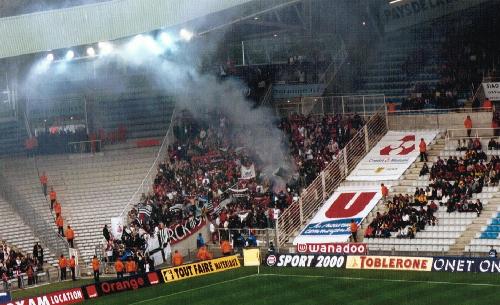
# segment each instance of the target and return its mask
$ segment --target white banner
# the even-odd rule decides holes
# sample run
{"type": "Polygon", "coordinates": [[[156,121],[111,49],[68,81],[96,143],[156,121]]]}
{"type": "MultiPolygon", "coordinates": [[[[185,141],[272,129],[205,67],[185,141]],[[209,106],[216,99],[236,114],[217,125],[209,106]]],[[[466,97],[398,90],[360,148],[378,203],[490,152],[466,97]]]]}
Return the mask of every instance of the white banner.
{"type": "Polygon", "coordinates": [[[408,167],[416,160],[419,155],[419,147],[420,139],[423,138],[427,145],[436,137],[439,131],[431,130],[432,131],[414,132],[403,132],[389,131],[379,142],[363,159],[346,179],[349,181],[371,181],[394,180],[399,179],[408,167]]]}
{"type": "Polygon", "coordinates": [[[250,179],[255,178],[256,174],[255,172],[255,168],[254,164],[250,165],[252,166],[246,167],[242,165],[241,168],[241,179],[250,179]]]}
{"type": "Polygon", "coordinates": [[[493,101],[500,101],[500,82],[486,82],[482,83],[485,94],[485,96],[489,99],[493,101]]]}
{"type": "Polygon", "coordinates": [[[319,243],[347,242],[351,234],[350,225],[353,219],[358,226],[382,197],[379,186],[368,186],[366,187],[341,187],[335,191],[333,195],[327,200],[308,224],[294,240],[292,244],[319,243]]]}
{"type": "Polygon", "coordinates": [[[124,223],[123,217],[112,217],[111,220],[111,232],[114,239],[121,239],[123,231],[124,223]]]}

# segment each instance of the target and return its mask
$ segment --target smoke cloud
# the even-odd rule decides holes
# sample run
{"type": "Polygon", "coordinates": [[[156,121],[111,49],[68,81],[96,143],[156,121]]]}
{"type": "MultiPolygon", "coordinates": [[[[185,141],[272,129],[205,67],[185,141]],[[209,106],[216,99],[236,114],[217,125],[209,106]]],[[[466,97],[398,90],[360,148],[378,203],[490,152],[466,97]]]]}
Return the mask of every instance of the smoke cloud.
{"type": "MultiPolygon", "coordinates": [[[[262,172],[281,188],[285,187],[283,178],[272,174],[281,167],[287,173],[294,172],[294,165],[290,159],[283,133],[277,126],[277,118],[269,108],[261,107],[254,107],[254,104],[246,99],[245,93],[247,86],[237,79],[229,79],[221,80],[217,75],[201,72],[202,58],[219,46],[220,34],[216,39],[198,38],[190,42],[185,42],[178,40],[167,47],[162,45],[150,36],[144,35],[138,35],[125,44],[115,49],[112,55],[99,57],[95,59],[96,70],[113,64],[126,65],[127,69],[145,70],[151,86],[167,95],[174,97],[177,107],[189,111],[197,120],[206,120],[206,113],[220,113],[234,123],[240,133],[238,139],[243,139],[243,145],[256,154],[262,167],[262,172]]],[[[66,66],[62,63],[53,63],[54,67],[41,73],[37,70],[40,63],[34,66],[24,87],[42,89],[38,81],[47,74],[64,78],[64,75],[78,75],[82,78],[92,79],[90,72],[81,68],[77,65],[66,66]]],[[[127,95],[127,87],[126,80],[111,80],[103,77],[103,82],[108,92],[127,95]]],[[[207,122],[215,125],[219,122],[207,122]]],[[[36,94],[44,94],[39,90],[36,94]]],[[[82,92],[89,90],[82,88],[82,92]]]]}

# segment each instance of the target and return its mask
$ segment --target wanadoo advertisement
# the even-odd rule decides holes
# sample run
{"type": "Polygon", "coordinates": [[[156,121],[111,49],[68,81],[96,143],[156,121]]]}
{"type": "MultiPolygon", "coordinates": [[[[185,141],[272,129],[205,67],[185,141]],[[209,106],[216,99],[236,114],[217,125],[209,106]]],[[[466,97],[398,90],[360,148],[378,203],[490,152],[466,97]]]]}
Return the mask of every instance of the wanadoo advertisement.
{"type": "Polygon", "coordinates": [[[381,198],[379,187],[370,186],[372,187],[340,187],[323,205],[312,219],[294,240],[292,244],[317,244],[343,242],[347,242],[351,234],[350,226],[352,220],[359,225],[381,198]]]}
{"type": "Polygon", "coordinates": [[[297,243],[296,248],[297,252],[302,253],[332,254],[367,254],[368,249],[368,245],[365,243],[297,243]]]}

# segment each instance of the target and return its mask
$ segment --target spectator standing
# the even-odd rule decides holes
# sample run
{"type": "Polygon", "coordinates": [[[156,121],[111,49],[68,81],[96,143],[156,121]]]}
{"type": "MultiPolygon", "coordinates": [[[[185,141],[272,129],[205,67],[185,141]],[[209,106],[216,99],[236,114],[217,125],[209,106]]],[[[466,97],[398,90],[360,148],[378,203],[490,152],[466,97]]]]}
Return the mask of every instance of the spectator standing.
{"type": "Polygon", "coordinates": [[[467,131],[467,136],[470,137],[471,137],[472,127],[473,126],[472,121],[469,115],[468,114],[464,122],[464,126],[467,131]]]}
{"type": "Polygon", "coordinates": [[[182,254],[180,254],[178,250],[175,250],[172,259],[172,265],[175,266],[179,266],[183,264],[183,258],[182,254]]]}
{"type": "Polygon", "coordinates": [[[228,256],[232,254],[232,248],[228,240],[223,240],[220,247],[221,247],[221,249],[223,256],[228,256]]]}
{"type": "Polygon", "coordinates": [[[137,267],[135,262],[133,258],[132,257],[128,257],[128,259],[125,265],[126,271],[129,275],[135,275],[136,273],[137,267]]]}
{"type": "Polygon", "coordinates": [[[68,225],[65,233],[69,246],[69,247],[74,248],[74,242],[73,244],[74,238],[75,237],[74,230],[69,226],[71,225],[68,225]]]}
{"type": "Polygon", "coordinates": [[[357,242],[357,234],[358,226],[353,219],[352,221],[351,219],[350,229],[353,242],[357,242]]]}
{"type": "Polygon", "coordinates": [[[491,258],[497,258],[497,252],[492,245],[491,248],[489,251],[488,256],[491,258]]]}
{"type": "Polygon", "coordinates": [[[45,172],[42,172],[42,174],[39,179],[41,184],[43,193],[46,198],[47,196],[47,190],[48,178],[45,172]]]}
{"type": "Polygon", "coordinates": [[[389,191],[387,187],[382,183],[381,186],[381,192],[383,201],[386,202],[389,194],[389,191]]]}
{"type": "Polygon", "coordinates": [[[198,250],[197,257],[199,261],[208,260],[212,259],[212,254],[207,250],[206,246],[203,246],[198,250]]]}
{"type": "Polygon", "coordinates": [[[62,208],[60,203],[56,200],[54,206],[53,204],[54,212],[56,216],[57,217],[62,214],[62,208]]]}
{"type": "Polygon", "coordinates": [[[49,197],[51,206],[50,207],[52,211],[53,209],[54,203],[56,202],[57,198],[57,193],[55,192],[53,187],[51,187],[51,192],[50,190],[49,197]]]}
{"type": "Polygon", "coordinates": [[[103,229],[103,235],[107,242],[109,242],[109,241],[111,238],[111,236],[107,226],[107,224],[106,224],[103,229]]]}
{"type": "Polygon", "coordinates": [[[95,282],[99,282],[99,275],[100,263],[96,255],[94,255],[94,256],[91,263],[92,264],[93,274],[95,282]]]}
{"type": "Polygon", "coordinates": [[[203,237],[201,233],[199,233],[197,239],[196,238],[197,248],[199,249],[205,245],[205,243],[203,237]]]}
{"type": "Polygon", "coordinates": [[[117,278],[123,278],[124,266],[124,265],[120,258],[117,258],[116,262],[115,263],[115,269],[117,274],[117,278]]]}
{"type": "Polygon", "coordinates": [[[420,158],[420,162],[423,162],[425,160],[426,163],[428,161],[427,154],[427,146],[423,138],[422,137],[419,144],[420,158]]]}
{"type": "Polygon", "coordinates": [[[69,262],[69,267],[71,271],[72,280],[75,281],[76,281],[76,262],[74,254],[70,259],[69,262]]]}
{"type": "Polygon", "coordinates": [[[63,254],[61,254],[59,259],[60,275],[60,281],[66,280],[66,275],[67,261],[63,254]]]}
{"type": "Polygon", "coordinates": [[[58,234],[62,237],[64,237],[64,231],[63,227],[64,223],[63,219],[61,215],[58,215],[55,221],[56,225],[58,228],[58,234]]]}

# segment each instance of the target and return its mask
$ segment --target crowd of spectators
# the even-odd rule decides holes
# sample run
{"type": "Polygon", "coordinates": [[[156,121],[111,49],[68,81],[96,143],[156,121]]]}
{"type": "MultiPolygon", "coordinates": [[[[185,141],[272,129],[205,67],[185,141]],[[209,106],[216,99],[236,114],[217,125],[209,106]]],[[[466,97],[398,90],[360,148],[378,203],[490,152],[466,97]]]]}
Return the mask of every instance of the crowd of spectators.
{"type": "Polygon", "coordinates": [[[88,133],[85,125],[69,125],[62,127],[49,127],[36,129],[34,137],[26,139],[25,146],[28,156],[39,154],[43,155],[48,154],[73,153],[92,153],[99,152],[103,144],[113,144],[125,142],[127,138],[127,131],[123,125],[118,128],[107,132],[102,128],[97,132],[88,133]]]}
{"type": "Polygon", "coordinates": [[[34,285],[37,280],[37,273],[42,270],[43,254],[41,259],[31,255],[26,255],[19,251],[13,249],[7,245],[5,241],[0,242],[0,279],[1,279],[4,291],[8,290],[10,286],[10,279],[17,279],[17,285],[20,289],[24,287],[23,275],[27,278],[27,285],[34,285]]]}
{"type": "Polygon", "coordinates": [[[124,254],[135,255],[144,251],[150,238],[158,238],[164,228],[170,228],[176,225],[196,222],[200,219],[206,219],[211,225],[227,234],[224,238],[231,238],[235,240],[248,239],[249,236],[240,237],[240,232],[248,232],[254,229],[274,228],[275,222],[281,212],[291,204],[294,196],[300,191],[293,185],[275,182],[283,177],[264,175],[261,171],[260,161],[251,147],[245,147],[242,137],[246,134],[226,117],[214,114],[210,123],[203,123],[186,117],[175,129],[176,142],[168,148],[167,156],[159,165],[157,174],[154,180],[152,193],[143,194],[140,201],[128,214],[128,226],[124,229],[121,240],[115,240],[109,235],[107,249],[113,259],[124,254]],[[247,170],[244,175],[242,169],[247,170]]]}
{"type": "Polygon", "coordinates": [[[379,238],[387,238],[391,237],[391,232],[395,233],[398,238],[414,238],[416,233],[425,229],[425,225],[437,225],[437,220],[434,214],[439,208],[433,201],[429,204],[425,203],[417,203],[412,200],[412,196],[399,194],[386,202],[387,211],[383,215],[379,212],[365,230],[364,236],[368,238],[378,237],[379,238]]]}
{"type": "MultiPolygon", "coordinates": [[[[417,187],[413,195],[395,195],[392,200],[386,203],[388,211],[383,214],[378,213],[374,219],[365,230],[365,237],[391,237],[391,232],[395,232],[398,238],[414,238],[416,232],[424,230],[426,225],[437,225],[438,219],[433,215],[438,209],[443,208],[449,213],[456,212],[475,212],[479,217],[483,208],[483,204],[480,199],[473,199],[473,194],[481,193],[484,186],[493,186],[498,185],[500,168],[500,158],[493,155],[488,163],[479,138],[469,138],[464,140],[459,140],[457,150],[466,152],[463,157],[450,157],[446,159],[437,158],[430,168],[426,162],[420,170],[419,176],[429,176],[430,182],[428,186],[424,188],[417,187]]],[[[496,139],[491,139],[488,145],[488,149],[497,149],[496,139]]]]}
{"type": "Polygon", "coordinates": [[[299,178],[302,186],[309,185],[316,177],[327,165],[331,161],[336,159],[339,153],[349,141],[356,132],[364,125],[364,121],[357,113],[352,116],[343,117],[339,115],[312,116],[294,115],[282,119],[280,127],[289,137],[290,151],[295,161],[299,174],[299,178]]]}

